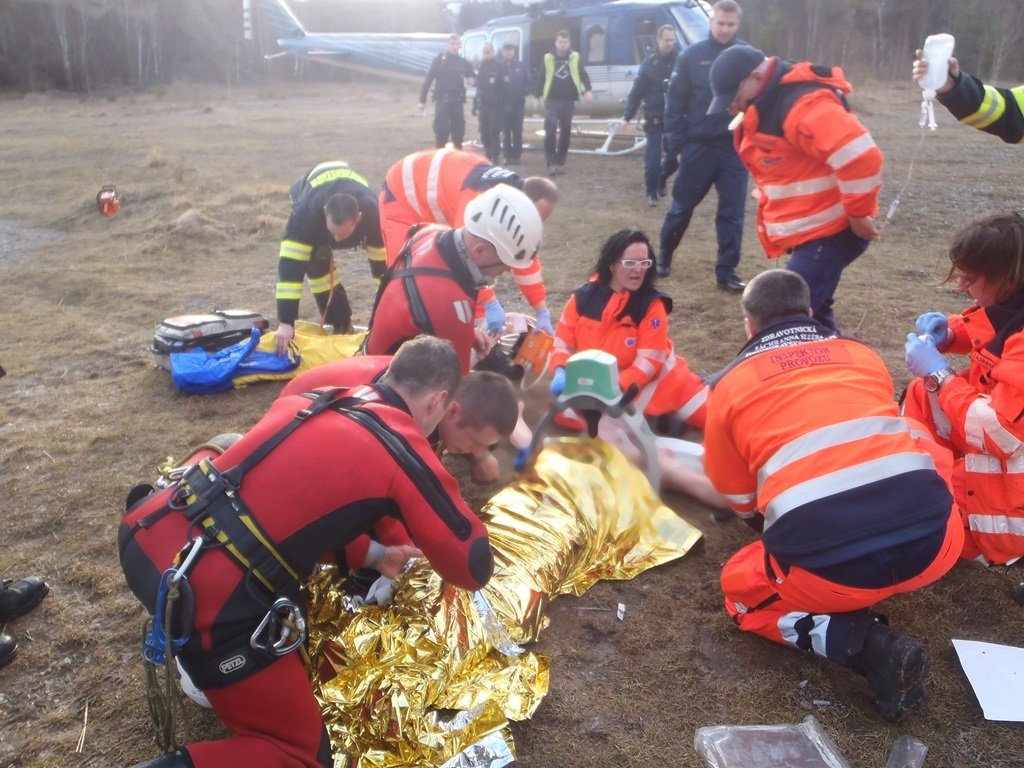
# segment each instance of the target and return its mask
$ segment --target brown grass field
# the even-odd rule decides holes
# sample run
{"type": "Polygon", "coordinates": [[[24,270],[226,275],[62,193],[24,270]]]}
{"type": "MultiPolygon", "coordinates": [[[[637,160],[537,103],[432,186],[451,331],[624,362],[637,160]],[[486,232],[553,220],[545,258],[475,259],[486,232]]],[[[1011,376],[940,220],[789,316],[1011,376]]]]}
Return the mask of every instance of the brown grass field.
{"type": "MultiPolygon", "coordinates": [[[[154,477],[157,464],[220,432],[247,430],[281,388],[271,383],[211,396],[182,395],[146,351],[156,324],[167,316],[222,307],[248,307],[272,317],[278,243],[288,212],[288,186],[320,160],[345,159],[376,185],[392,161],[431,142],[430,121],[415,114],[415,92],[404,85],[281,83],[228,90],[176,85],[159,95],[121,93],[84,99],[52,94],[0,98],[0,282],[0,363],[9,374],[0,381],[0,576],[44,575],[53,591],[40,608],[6,628],[22,641],[18,659],[0,672],[0,766],[124,766],[154,756],[137,653],[143,611],[125,587],[117,562],[115,532],[127,488],[154,477]],[[120,215],[100,217],[93,198],[103,183],[116,183],[124,199],[120,215]]],[[[904,724],[887,725],[874,714],[865,683],[849,671],[735,631],[722,608],[717,576],[724,561],[753,535],[744,525],[713,523],[707,510],[681,496],[670,496],[671,508],[706,532],[703,544],[687,557],[628,582],[598,584],[582,598],[561,598],[552,605],[552,623],[535,650],[551,656],[552,689],[533,719],[513,726],[520,765],[537,768],[697,766],[694,729],[715,724],[797,723],[812,712],[855,768],[882,768],[895,736],[909,732],[929,745],[928,768],[1024,766],[1024,725],[985,721],[952,649],[951,637],[1020,645],[1024,636],[1024,609],[1010,597],[1024,570],[960,565],[936,585],[881,605],[895,626],[930,643],[934,666],[930,702],[904,724]],[[628,607],[624,622],[611,610],[620,602],[628,607]]],[[[837,315],[844,330],[881,350],[899,389],[908,378],[902,359],[903,340],[920,311],[961,308],[963,300],[941,283],[946,237],[975,216],[1024,206],[1024,151],[958,125],[942,110],[939,131],[922,137],[917,125],[919,91],[910,84],[868,83],[857,89],[851,102],[886,153],[883,212],[906,182],[899,209],[877,244],[846,272],[837,297],[837,315]]],[[[559,183],[563,200],[547,227],[543,257],[550,302],[556,312],[593,263],[601,240],[620,226],[638,225],[656,239],[666,207],[644,207],[641,156],[610,158],[573,155],[559,183]]],[[[727,363],[743,341],[738,302],[713,285],[713,194],[696,215],[664,288],[675,297],[672,336],[694,369],[712,372],[727,363]]],[[[362,253],[341,259],[357,322],[367,322],[372,285],[362,253]]],[[[740,273],[747,278],[768,267],[754,236],[752,200],[740,273]]],[[[198,715],[200,734],[215,737],[222,732],[213,715],[198,715]]],[[[499,286],[507,309],[524,307],[509,281],[499,286]]],[[[517,171],[542,173],[543,157],[532,150],[517,171]]],[[[496,489],[466,490],[477,505],[496,489]]],[[[314,305],[307,292],[301,310],[310,319],[314,305]]]]}

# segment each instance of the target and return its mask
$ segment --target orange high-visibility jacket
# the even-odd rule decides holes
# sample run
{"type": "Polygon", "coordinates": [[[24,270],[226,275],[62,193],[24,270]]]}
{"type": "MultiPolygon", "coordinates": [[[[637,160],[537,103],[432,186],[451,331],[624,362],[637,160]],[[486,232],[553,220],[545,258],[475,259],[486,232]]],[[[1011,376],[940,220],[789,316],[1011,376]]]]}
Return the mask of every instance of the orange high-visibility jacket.
{"type": "Polygon", "coordinates": [[[618,366],[620,387],[624,393],[635,383],[641,390],[635,401],[647,415],[656,416],[675,411],[689,424],[703,429],[707,387],[689,368],[684,358],[674,353],[674,345],[668,334],[668,316],[672,306],[672,299],[650,287],[634,293],[628,291],[616,292],[595,278],[572,293],[557,324],[555,342],[550,364],[552,370],[565,365],[569,357],[577,351],[598,349],[615,356],[618,366]]]}
{"type": "Polygon", "coordinates": [[[757,230],[766,254],[772,259],[803,243],[838,233],[849,226],[849,218],[871,216],[877,214],[883,156],[869,132],[848,108],[844,96],[852,91],[840,68],[825,68],[807,63],[792,64],[773,57],[774,66],[764,91],[748,107],[733,137],[736,149],[758,187],[757,230]]]}
{"type": "MultiPolygon", "coordinates": [[[[483,191],[502,183],[521,189],[524,181],[519,174],[492,164],[485,158],[475,153],[444,148],[422,151],[408,155],[388,169],[380,199],[380,217],[388,267],[392,265],[406,242],[410,228],[419,223],[435,223],[457,228],[462,227],[465,206],[483,191]]],[[[518,287],[531,306],[535,307],[547,301],[539,259],[534,258],[526,267],[512,269],[518,287]]],[[[481,305],[494,298],[493,288],[486,288],[480,291],[479,301],[481,305]]]]}
{"type": "Polygon", "coordinates": [[[917,441],[933,442],[930,435],[898,415],[891,378],[881,358],[865,344],[839,337],[806,317],[786,319],[767,328],[748,342],[737,359],[712,383],[705,434],[705,470],[714,487],[727,497],[731,509],[748,518],[758,512],[764,516],[763,540],[767,551],[781,562],[811,569],[829,566],[933,534],[938,548],[952,511],[952,496],[932,457],[917,441]]]}
{"type": "Polygon", "coordinates": [[[939,439],[954,451],[957,501],[974,543],[987,562],[1002,564],[1024,556],[1024,329],[1024,294],[987,310],[976,306],[949,318],[950,342],[942,351],[970,355],[970,365],[946,383],[936,397],[926,395],[919,379],[914,381],[908,391],[903,413],[930,425],[939,439]]]}

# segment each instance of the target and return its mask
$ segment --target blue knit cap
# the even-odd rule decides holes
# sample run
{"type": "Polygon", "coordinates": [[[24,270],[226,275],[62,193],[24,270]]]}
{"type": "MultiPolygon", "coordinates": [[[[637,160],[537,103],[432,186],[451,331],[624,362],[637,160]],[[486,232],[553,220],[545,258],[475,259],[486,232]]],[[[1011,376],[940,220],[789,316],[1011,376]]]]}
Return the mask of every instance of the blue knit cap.
{"type": "Polygon", "coordinates": [[[709,115],[726,111],[734,101],[741,82],[751,74],[766,58],[763,52],[751,46],[738,44],[728,47],[715,59],[710,69],[710,83],[714,96],[707,111],[709,115]]]}

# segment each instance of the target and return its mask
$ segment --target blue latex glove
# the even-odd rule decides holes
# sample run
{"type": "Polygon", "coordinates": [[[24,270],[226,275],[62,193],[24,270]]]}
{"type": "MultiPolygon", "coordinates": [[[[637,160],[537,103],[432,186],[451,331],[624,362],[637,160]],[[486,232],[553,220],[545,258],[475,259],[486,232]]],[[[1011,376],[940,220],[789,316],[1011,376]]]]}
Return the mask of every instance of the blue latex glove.
{"type": "Polygon", "coordinates": [[[551,335],[554,335],[550,310],[546,309],[537,310],[536,319],[536,328],[539,330],[551,335]]]}
{"type": "Polygon", "coordinates": [[[505,331],[506,315],[505,311],[496,298],[484,304],[484,309],[487,328],[490,333],[495,334],[500,334],[505,331]]]}
{"type": "Polygon", "coordinates": [[[550,392],[553,397],[558,397],[564,389],[565,385],[566,375],[564,367],[558,367],[555,371],[549,386],[550,392]]]}
{"type": "Polygon", "coordinates": [[[936,348],[931,337],[926,335],[923,339],[916,334],[908,333],[905,347],[905,358],[908,369],[917,376],[925,377],[947,367],[946,361],[936,348]]]}
{"type": "Polygon", "coordinates": [[[918,334],[926,334],[931,337],[936,347],[940,349],[948,344],[949,338],[949,334],[948,321],[946,315],[940,312],[932,311],[920,315],[917,319],[915,325],[918,334]]]}
{"type": "Polygon", "coordinates": [[[530,455],[528,447],[517,450],[514,456],[513,465],[514,470],[519,471],[523,470],[528,462],[530,455]]]}

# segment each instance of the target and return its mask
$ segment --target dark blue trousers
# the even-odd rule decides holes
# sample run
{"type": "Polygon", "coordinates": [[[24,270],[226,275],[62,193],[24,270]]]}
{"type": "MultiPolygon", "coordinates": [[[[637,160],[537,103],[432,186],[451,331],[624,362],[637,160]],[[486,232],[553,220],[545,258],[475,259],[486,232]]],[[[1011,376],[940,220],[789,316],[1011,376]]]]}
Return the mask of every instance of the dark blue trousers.
{"type": "Polygon", "coordinates": [[[794,248],[786,268],[802,276],[810,288],[810,304],[815,320],[838,331],[833,312],[834,295],[844,269],[866,251],[869,241],[860,238],[848,228],[837,234],[809,241],[794,248]]]}
{"type": "Polygon", "coordinates": [[[716,224],[718,250],[715,271],[718,279],[732,276],[740,259],[748,174],[731,144],[725,142],[704,144],[689,141],[684,147],[678,173],[672,188],[673,202],[663,224],[660,239],[659,262],[664,266],[670,266],[673,255],[689,225],[694,211],[714,184],[718,197],[716,224]]]}
{"type": "Polygon", "coordinates": [[[505,159],[512,162],[519,162],[522,154],[523,129],[525,113],[525,101],[520,98],[505,106],[504,125],[502,133],[502,142],[505,159]]]}
{"type": "Polygon", "coordinates": [[[645,125],[646,144],[644,160],[645,168],[645,189],[647,197],[657,197],[663,179],[662,158],[663,154],[662,149],[664,140],[663,127],[660,121],[657,125],[652,125],[649,121],[645,125]]]}

